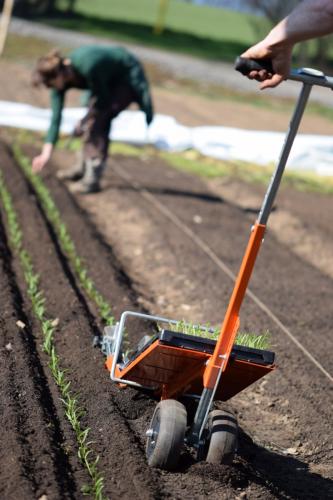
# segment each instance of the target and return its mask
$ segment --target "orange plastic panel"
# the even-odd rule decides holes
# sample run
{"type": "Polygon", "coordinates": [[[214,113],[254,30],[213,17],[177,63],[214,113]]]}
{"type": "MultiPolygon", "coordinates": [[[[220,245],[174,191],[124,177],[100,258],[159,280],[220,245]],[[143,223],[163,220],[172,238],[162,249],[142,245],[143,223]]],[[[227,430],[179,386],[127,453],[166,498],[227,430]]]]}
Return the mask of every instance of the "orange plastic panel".
{"type": "Polygon", "coordinates": [[[146,386],[154,387],[172,383],[180,378],[185,377],[187,372],[195,371],[200,374],[207,359],[211,355],[204,353],[161,344],[157,339],[153,344],[140,355],[127,367],[122,370],[116,370],[117,377],[134,381],[146,386]]]}

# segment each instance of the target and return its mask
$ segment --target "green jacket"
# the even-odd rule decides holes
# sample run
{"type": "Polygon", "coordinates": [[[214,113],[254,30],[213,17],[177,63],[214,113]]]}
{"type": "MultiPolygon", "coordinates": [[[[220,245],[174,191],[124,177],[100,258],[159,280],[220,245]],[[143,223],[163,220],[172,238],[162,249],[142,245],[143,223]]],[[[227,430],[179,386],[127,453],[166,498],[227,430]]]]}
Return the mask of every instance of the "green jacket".
{"type": "MultiPolygon", "coordinates": [[[[89,91],[90,96],[95,97],[96,101],[95,106],[99,109],[103,110],[110,101],[110,97],[112,94],[112,87],[120,85],[123,83],[129,84],[133,90],[140,108],[146,115],[146,120],[148,124],[152,121],[153,115],[153,108],[148,84],[142,67],[136,57],[123,48],[119,47],[114,48],[101,46],[83,46],[71,52],[68,57],[75,70],[83,79],[86,84],[84,88],[89,91]]],[[[51,123],[45,141],[49,143],[55,144],[58,138],[63,106],[67,89],[63,91],[52,89],[50,94],[52,114],[51,123]]]]}

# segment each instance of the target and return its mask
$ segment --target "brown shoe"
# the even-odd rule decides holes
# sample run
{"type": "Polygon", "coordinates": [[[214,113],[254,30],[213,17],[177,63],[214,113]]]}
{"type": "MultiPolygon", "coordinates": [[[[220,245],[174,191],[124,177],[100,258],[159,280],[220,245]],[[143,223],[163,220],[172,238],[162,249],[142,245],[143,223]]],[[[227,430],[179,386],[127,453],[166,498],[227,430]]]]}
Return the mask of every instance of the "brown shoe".
{"type": "Polygon", "coordinates": [[[80,184],[79,193],[84,194],[95,193],[100,191],[100,182],[103,172],[105,168],[105,163],[98,158],[91,159],[87,159],[85,165],[85,172],[80,184]]]}
{"type": "Polygon", "coordinates": [[[71,192],[79,194],[90,194],[99,192],[101,190],[99,182],[95,182],[90,184],[83,183],[81,180],[81,182],[73,184],[70,185],[69,188],[71,192]]]}

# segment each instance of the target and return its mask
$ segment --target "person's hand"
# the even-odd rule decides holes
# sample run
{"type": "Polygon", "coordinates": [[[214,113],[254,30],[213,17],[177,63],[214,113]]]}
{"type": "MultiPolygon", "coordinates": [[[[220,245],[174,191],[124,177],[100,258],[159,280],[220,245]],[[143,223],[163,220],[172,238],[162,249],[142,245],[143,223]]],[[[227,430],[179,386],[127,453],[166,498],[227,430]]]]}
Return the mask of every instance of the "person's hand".
{"type": "Polygon", "coordinates": [[[40,172],[48,162],[50,159],[52,152],[53,148],[52,144],[45,143],[43,147],[41,154],[33,158],[32,163],[32,171],[35,173],[40,172]]]}
{"type": "Polygon", "coordinates": [[[292,47],[292,45],[286,45],[272,48],[266,39],[251,47],[240,56],[242,57],[256,59],[270,59],[273,67],[273,73],[266,70],[255,71],[251,71],[248,76],[250,79],[254,79],[261,82],[260,88],[262,89],[275,87],[285,80],[290,71],[292,47]]]}
{"type": "Polygon", "coordinates": [[[41,154],[33,158],[32,165],[32,170],[35,174],[36,173],[42,170],[48,161],[48,157],[47,159],[43,154],[41,154]]]}

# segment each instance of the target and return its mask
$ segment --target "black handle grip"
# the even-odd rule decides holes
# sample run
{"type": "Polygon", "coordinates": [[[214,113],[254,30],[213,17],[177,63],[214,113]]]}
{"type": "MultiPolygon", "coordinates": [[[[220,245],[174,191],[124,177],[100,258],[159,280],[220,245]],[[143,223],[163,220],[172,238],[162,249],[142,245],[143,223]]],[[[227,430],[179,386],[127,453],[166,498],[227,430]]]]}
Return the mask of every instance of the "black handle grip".
{"type": "Polygon", "coordinates": [[[273,74],[274,72],[272,65],[271,60],[266,59],[252,59],[241,57],[237,57],[235,61],[235,69],[240,72],[244,75],[248,75],[251,71],[255,70],[256,71],[265,70],[273,74]]]}

